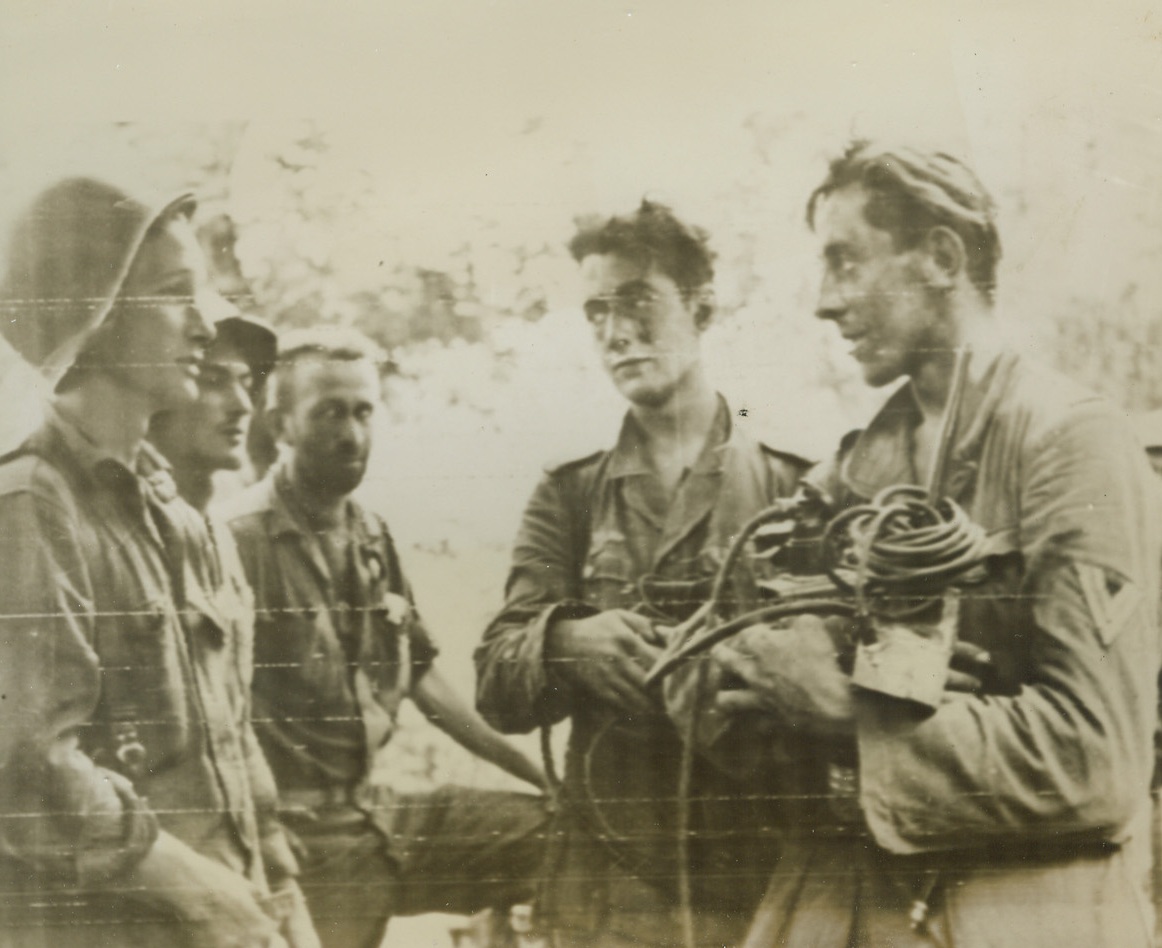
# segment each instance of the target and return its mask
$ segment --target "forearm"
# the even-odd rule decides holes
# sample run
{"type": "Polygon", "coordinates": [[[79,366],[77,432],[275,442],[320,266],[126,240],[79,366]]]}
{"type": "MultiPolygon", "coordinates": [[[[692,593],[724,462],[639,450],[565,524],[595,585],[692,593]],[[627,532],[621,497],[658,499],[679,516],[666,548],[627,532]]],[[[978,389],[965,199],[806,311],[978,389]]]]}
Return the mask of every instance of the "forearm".
{"type": "Polygon", "coordinates": [[[483,717],[462,700],[438,669],[430,668],[418,682],[412,693],[413,700],[428,719],[472,754],[495,765],[521,780],[538,787],[545,786],[545,775],[532,761],[492,728],[483,717]]]}
{"type": "Polygon", "coordinates": [[[490,627],[474,656],[477,682],[476,705],[485,720],[502,733],[526,733],[544,725],[554,724],[568,716],[572,710],[571,692],[562,676],[553,667],[549,647],[554,623],[563,618],[578,618],[597,613],[580,602],[560,601],[525,607],[506,609],[490,627]]]}
{"type": "Polygon", "coordinates": [[[278,801],[275,780],[251,725],[248,721],[244,727],[243,744],[258,827],[262,855],[267,878],[273,888],[285,879],[292,878],[298,874],[299,866],[278,814],[278,801]]]}
{"type": "Polygon", "coordinates": [[[1042,658],[1042,677],[1025,685],[1015,697],[971,697],[947,703],[927,717],[894,700],[875,695],[862,695],[858,714],[862,791],[870,826],[884,845],[899,851],[964,845],[988,836],[1088,834],[1114,839],[1144,801],[1149,779],[1150,745],[1154,713],[1151,687],[1157,660],[1153,629],[1146,623],[1127,631],[1109,652],[1094,648],[1042,658]]]}
{"type": "Polygon", "coordinates": [[[977,633],[1001,659],[1011,658],[1015,686],[1004,696],[979,696],[946,703],[928,717],[906,714],[901,706],[872,695],[861,699],[859,736],[862,791],[870,826],[883,844],[901,851],[978,843],[992,836],[1053,838],[1069,832],[1116,841],[1146,802],[1157,704],[1159,562],[1162,558],[1158,488],[1124,420],[1104,402],[1088,398],[1070,406],[1049,426],[1006,434],[1001,414],[996,439],[1021,438],[1020,449],[1003,468],[981,469],[976,506],[993,517],[992,551],[1016,554],[995,557],[988,593],[976,591],[977,605],[962,615],[962,631],[977,633]]]}
{"type": "Polygon", "coordinates": [[[157,831],[156,818],[139,798],[128,780],[99,766],[81,749],[77,733],[91,718],[100,676],[93,654],[65,620],[40,621],[31,629],[28,622],[0,618],[0,676],[8,704],[0,748],[0,849],[39,876],[88,889],[122,873],[148,849],[157,831]]]}
{"type": "Polygon", "coordinates": [[[253,948],[285,944],[279,936],[273,906],[262,905],[264,897],[245,877],[202,855],[168,833],[163,833],[124,881],[127,895],[179,919],[191,948],[253,948]]]}
{"type": "Polygon", "coordinates": [[[168,832],[162,831],[148,851],[121,881],[120,886],[127,895],[144,904],[171,911],[184,920],[201,921],[211,918],[214,904],[208,897],[220,884],[223,877],[234,880],[239,888],[246,889],[250,884],[246,879],[211,861],[168,832]]]}
{"type": "Polygon", "coordinates": [[[561,618],[581,618],[597,611],[581,602],[578,577],[581,540],[569,526],[576,520],[565,499],[567,492],[552,476],[542,479],[526,507],[513,552],[512,565],[505,586],[505,606],[488,627],[474,656],[477,675],[476,706],[485,719],[502,733],[525,733],[564,719],[571,711],[571,694],[546,658],[552,626],[561,618]]]}

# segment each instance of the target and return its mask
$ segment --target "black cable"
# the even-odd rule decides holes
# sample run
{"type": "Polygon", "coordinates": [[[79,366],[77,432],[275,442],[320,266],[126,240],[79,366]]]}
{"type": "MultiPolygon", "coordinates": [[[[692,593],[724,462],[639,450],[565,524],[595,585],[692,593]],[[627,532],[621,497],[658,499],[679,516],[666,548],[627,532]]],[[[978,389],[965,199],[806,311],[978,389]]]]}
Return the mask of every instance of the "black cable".
{"type": "Polygon", "coordinates": [[[660,681],[689,659],[751,626],[772,622],[785,618],[808,614],[853,616],[856,612],[856,607],[852,602],[833,597],[812,596],[800,599],[789,599],[753,610],[713,627],[698,637],[689,639],[684,645],[657,663],[646,676],[646,684],[651,685],[660,681]]]}

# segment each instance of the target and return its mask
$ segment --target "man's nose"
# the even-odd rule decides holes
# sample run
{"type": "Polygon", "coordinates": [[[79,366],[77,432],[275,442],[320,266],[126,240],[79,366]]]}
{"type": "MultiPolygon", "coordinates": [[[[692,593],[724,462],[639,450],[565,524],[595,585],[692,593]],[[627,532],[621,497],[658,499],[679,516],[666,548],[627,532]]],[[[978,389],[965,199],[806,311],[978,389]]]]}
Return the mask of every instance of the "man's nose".
{"type": "Polygon", "coordinates": [[[636,320],[619,312],[614,308],[609,314],[601,329],[599,338],[603,348],[614,351],[618,351],[625,348],[633,338],[637,330],[636,320]]]}
{"type": "Polygon", "coordinates": [[[250,415],[253,411],[253,400],[247,387],[239,382],[234,382],[230,387],[230,397],[228,409],[231,413],[241,416],[250,415]]]}
{"type": "Polygon", "coordinates": [[[835,279],[829,272],[825,271],[822,277],[816,309],[816,316],[821,319],[828,320],[837,320],[841,318],[847,309],[847,301],[844,295],[840,290],[835,279]]]}
{"type": "Polygon", "coordinates": [[[191,301],[185,308],[185,319],[186,335],[190,340],[203,347],[208,347],[215,337],[215,330],[201,308],[196,301],[191,301]]]}
{"type": "Polygon", "coordinates": [[[347,415],[340,423],[336,434],[337,440],[340,444],[362,449],[368,446],[371,436],[369,423],[359,419],[352,415],[347,415]]]}

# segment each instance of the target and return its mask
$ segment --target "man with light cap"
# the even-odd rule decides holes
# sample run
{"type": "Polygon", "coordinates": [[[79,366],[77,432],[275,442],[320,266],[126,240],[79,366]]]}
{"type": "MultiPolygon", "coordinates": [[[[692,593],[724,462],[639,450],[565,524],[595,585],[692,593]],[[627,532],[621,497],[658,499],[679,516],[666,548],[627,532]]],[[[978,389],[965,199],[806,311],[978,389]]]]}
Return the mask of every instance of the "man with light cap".
{"type": "MultiPolygon", "coordinates": [[[[837,160],[808,203],[808,220],[822,244],[823,274],[816,315],[835,324],[873,388],[904,380],[864,429],[845,438],[833,460],[807,475],[839,516],[884,516],[886,487],[925,484],[924,496],[955,501],[979,531],[971,558],[980,573],[936,624],[869,596],[870,624],[802,617],[782,627],[755,625],[716,649],[712,659],[733,686],[716,693],[716,713],[754,716],[817,741],[819,763],[852,760],[851,782],[839,780],[775,872],[747,946],[863,946],[1021,945],[1027,948],[1128,948],[1155,944],[1148,887],[1150,794],[1159,661],[1158,613],[1162,512],[1146,459],[1123,414],[1108,402],[1005,347],[994,300],[1000,245],[993,202],[973,172],[950,155],[857,141],[837,160]],[[930,664],[944,635],[985,650],[991,661],[977,691],[923,700],[902,684],[941,680],[946,668],[930,664]]],[[[854,548],[853,574],[871,569],[870,536],[854,548]]]]}
{"type": "Polygon", "coordinates": [[[255,810],[253,738],[247,738],[234,628],[220,620],[198,576],[196,552],[207,547],[204,522],[177,496],[168,466],[144,439],[153,415],[194,402],[212,332],[200,308],[209,304],[205,262],[189,223],[195,204],[189,196],[151,206],[102,181],[72,177],[42,191],[15,225],[0,295],[0,330],[19,354],[42,371],[55,389],[45,424],[0,463],[0,685],[4,709],[0,740],[0,943],[15,945],[189,946],[219,948],[283,945],[266,877],[268,856],[255,810]]]}
{"type": "Polygon", "coordinates": [[[378,773],[377,756],[394,736],[401,703],[408,698],[430,721],[472,753],[538,788],[545,779],[535,764],[486,725],[443,674],[437,646],[420,615],[387,524],[353,496],[366,475],[380,403],[379,350],[368,338],[352,328],[322,327],[285,333],[272,379],[270,416],[282,456],[265,478],[233,501],[227,517],[256,600],[254,698],[256,731],[277,779],[285,824],[301,839],[301,883],[323,944],[331,948],[378,948],[391,916],[441,911],[469,914],[487,908],[504,909],[527,898],[542,860],[545,802],[531,794],[444,784],[429,792],[398,792],[378,773]]]}

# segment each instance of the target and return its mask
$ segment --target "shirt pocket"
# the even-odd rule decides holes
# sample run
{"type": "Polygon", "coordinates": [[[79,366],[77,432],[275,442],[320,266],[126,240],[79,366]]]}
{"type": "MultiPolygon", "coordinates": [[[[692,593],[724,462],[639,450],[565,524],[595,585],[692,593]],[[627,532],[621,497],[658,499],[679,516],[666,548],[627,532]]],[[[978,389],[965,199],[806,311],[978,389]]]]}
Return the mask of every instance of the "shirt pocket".
{"type": "Polygon", "coordinates": [[[265,609],[256,615],[254,649],[254,689],[273,707],[285,706],[292,716],[308,715],[350,693],[348,661],[326,609],[310,603],[291,603],[281,607],[265,609]]]}
{"type": "Polygon", "coordinates": [[[625,537],[621,533],[611,532],[603,534],[595,534],[582,573],[583,599],[600,610],[628,607],[638,598],[634,572],[634,563],[625,537]]]}
{"type": "Polygon", "coordinates": [[[173,606],[160,595],[148,596],[130,609],[98,613],[98,649],[102,670],[102,696],[99,711],[103,731],[97,755],[102,764],[118,770],[135,781],[164,769],[184,753],[190,736],[191,679],[183,641],[180,619],[173,606]]]}
{"type": "Polygon", "coordinates": [[[212,595],[203,591],[200,586],[189,586],[183,618],[187,631],[195,678],[201,691],[206,697],[206,714],[212,718],[209,723],[216,726],[221,725],[223,715],[228,712],[231,727],[240,727],[246,722],[246,693],[251,677],[252,647],[247,641],[245,654],[241,654],[238,624],[246,619],[230,612],[230,603],[220,591],[212,595]]]}

